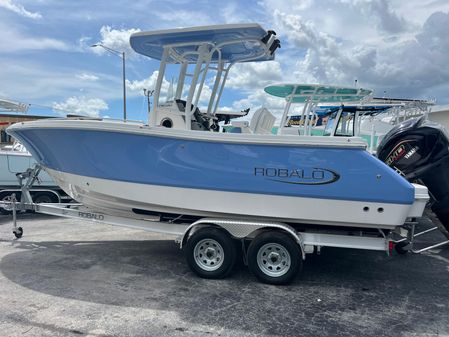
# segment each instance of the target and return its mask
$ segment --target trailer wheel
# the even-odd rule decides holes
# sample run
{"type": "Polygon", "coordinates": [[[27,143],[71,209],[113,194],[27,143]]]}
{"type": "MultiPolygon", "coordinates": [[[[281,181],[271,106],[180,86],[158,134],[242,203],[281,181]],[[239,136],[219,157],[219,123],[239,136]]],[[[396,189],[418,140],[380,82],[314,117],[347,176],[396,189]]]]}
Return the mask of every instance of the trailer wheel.
{"type": "MultiPolygon", "coordinates": [[[[12,201],[12,193],[10,194],[11,193],[4,194],[3,192],[0,196],[0,199],[1,201],[10,202],[12,201]]],[[[0,207],[0,214],[8,215],[12,213],[12,210],[8,208],[0,207]]],[[[20,194],[19,196],[19,201],[20,199],[20,194]]],[[[16,196],[17,198],[17,193],[16,196]]]]}
{"type": "Polygon", "coordinates": [[[50,203],[54,202],[54,200],[50,194],[45,192],[39,192],[41,193],[37,193],[33,196],[32,196],[34,204],[35,203],[50,203]]]}
{"type": "Polygon", "coordinates": [[[275,231],[269,231],[258,235],[251,243],[248,249],[248,265],[251,272],[262,282],[275,285],[286,284],[292,281],[302,266],[302,260],[300,247],[289,235],[275,231]]]}
{"type": "Polygon", "coordinates": [[[17,239],[20,239],[23,235],[23,228],[21,227],[16,228],[18,229],[13,230],[13,233],[17,239]]]}
{"type": "Polygon", "coordinates": [[[409,252],[409,248],[411,247],[405,248],[411,244],[407,241],[397,243],[394,247],[396,252],[401,255],[407,254],[409,252]]]}
{"type": "Polygon", "coordinates": [[[194,273],[203,278],[216,279],[225,277],[231,272],[236,260],[236,246],[229,234],[223,230],[216,228],[203,228],[195,232],[189,239],[184,249],[188,265],[194,273]]]}

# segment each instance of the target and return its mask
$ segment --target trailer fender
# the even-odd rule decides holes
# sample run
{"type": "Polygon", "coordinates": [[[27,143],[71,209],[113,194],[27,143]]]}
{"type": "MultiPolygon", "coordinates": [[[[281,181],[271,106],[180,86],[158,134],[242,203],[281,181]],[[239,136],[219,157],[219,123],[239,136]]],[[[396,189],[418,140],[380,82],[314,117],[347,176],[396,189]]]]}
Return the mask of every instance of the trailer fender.
{"type": "Polygon", "coordinates": [[[256,221],[250,221],[234,219],[204,218],[191,224],[185,231],[180,240],[180,246],[181,250],[186,243],[192,231],[205,226],[215,226],[224,229],[232,236],[238,239],[242,239],[261,229],[275,229],[283,231],[290,235],[300,247],[303,260],[305,257],[305,250],[303,240],[301,234],[297,232],[290,226],[284,223],[256,221]]]}

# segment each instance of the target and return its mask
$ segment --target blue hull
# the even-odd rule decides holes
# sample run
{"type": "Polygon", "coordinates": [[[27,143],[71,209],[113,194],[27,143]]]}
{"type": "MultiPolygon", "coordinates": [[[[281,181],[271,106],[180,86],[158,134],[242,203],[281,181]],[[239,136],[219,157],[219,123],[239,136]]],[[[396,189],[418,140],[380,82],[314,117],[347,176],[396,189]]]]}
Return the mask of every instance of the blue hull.
{"type": "Polygon", "coordinates": [[[23,143],[41,165],[57,171],[83,176],[135,183],[198,189],[327,199],[391,203],[408,205],[414,202],[414,187],[383,163],[361,148],[346,148],[226,143],[221,141],[205,141],[101,130],[54,128],[15,128],[7,131],[23,143]]]}

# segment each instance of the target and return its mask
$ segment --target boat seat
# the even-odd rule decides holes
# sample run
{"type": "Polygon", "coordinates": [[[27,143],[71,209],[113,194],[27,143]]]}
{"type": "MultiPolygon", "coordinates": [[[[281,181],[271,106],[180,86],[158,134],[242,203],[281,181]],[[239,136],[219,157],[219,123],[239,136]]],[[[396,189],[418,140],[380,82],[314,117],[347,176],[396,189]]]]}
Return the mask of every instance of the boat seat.
{"type": "Polygon", "coordinates": [[[257,134],[271,134],[276,118],[268,109],[264,108],[259,108],[254,114],[250,122],[249,127],[252,133],[257,134]]]}
{"type": "MultiPolygon", "coordinates": [[[[194,118],[192,122],[192,129],[195,130],[209,130],[209,122],[207,117],[202,113],[200,111],[198,107],[195,107],[195,109],[192,114],[194,118]]],[[[185,112],[186,106],[186,100],[176,99],[175,102],[177,106],[179,111],[184,112],[185,112]]],[[[191,104],[191,109],[193,109],[195,105],[191,104]]]]}

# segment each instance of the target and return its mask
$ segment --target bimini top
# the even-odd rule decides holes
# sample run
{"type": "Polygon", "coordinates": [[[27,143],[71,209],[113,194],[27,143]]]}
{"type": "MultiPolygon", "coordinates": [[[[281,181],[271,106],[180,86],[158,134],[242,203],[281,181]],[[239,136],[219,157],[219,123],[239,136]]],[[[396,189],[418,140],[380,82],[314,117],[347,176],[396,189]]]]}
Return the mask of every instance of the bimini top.
{"type": "Polygon", "coordinates": [[[27,112],[29,107],[29,104],[17,102],[12,101],[4,99],[0,99],[0,112],[27,112]]]}
{"type": "Polygon", "coordinates": [[[282,84],[278,85],[267,86],[264,90],[269,94],[277,97],[281,97],[291,101],[293,103],[303,103],[308,102],[321,103],[328,102],[326,103],[334,102],[338,103],[343,102],[357,102],[372,94],[373,90],[364,89],[323,85],[307,84],[282,84]]]}
{"type": "MultiPolygon", "coordinates": [[[[195,53],[200,45],[206,43],[212,48],[218,48],[221,52],[221,59],[225,62],[265,61],[274,59],[274,51],[279,45],[278,39],[276,48],[270,48],[272,44],[274,32],[264,30],[259,24],[233,24],[231,25],[225,25],[207,26],[178,29],[171,29],[136,33],[131,35],[130,40],[131,47],[138,53],[148,56],[154,59],[161,60],[163,55],[164,47],[170,47],[170,55],[167,60],[167,63],[178,63],[182,61],[186,61],[192,63],[196,62],[198,56],[195,53]]],[[[217,52],[212,54],[211,62],[217,62],[219,59],[219,53],[217,52]]]]}

